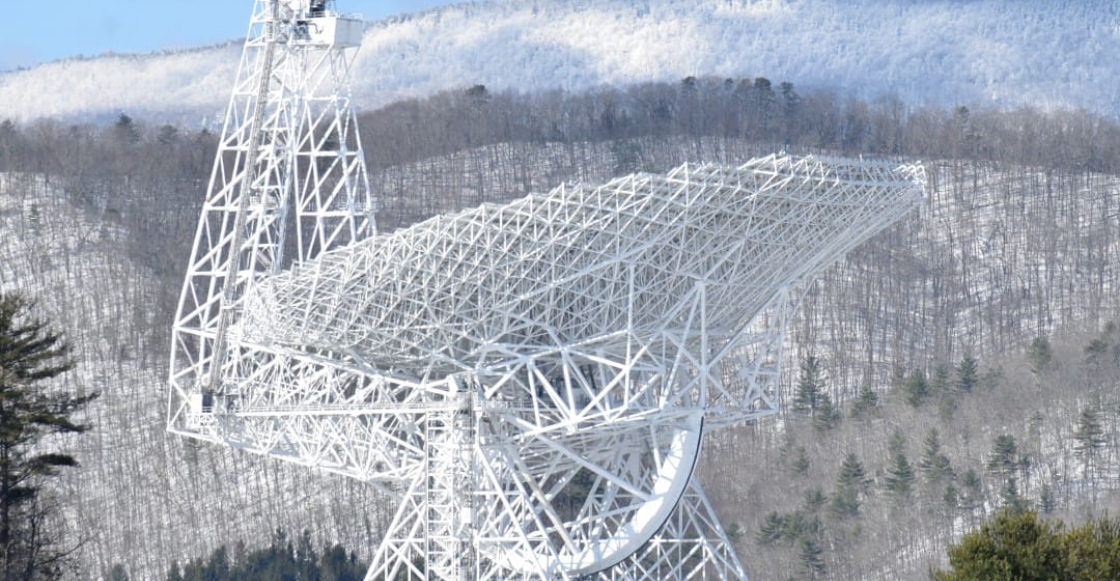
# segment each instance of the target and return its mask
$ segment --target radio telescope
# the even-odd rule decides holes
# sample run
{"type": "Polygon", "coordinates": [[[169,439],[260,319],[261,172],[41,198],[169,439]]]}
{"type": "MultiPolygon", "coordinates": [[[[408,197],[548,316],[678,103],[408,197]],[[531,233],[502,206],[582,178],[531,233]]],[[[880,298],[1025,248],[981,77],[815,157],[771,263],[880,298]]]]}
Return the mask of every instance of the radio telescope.
{"type": "Polygon", "coordinates": [[[740,166],[685,165],[663,174],[634,174],[599,186],[567,185],[503,205],[487,205],[378,235],[346,74],[362,31],[359,18],[339,15],[327,3],[307,0],[257,0],[177,315],[171,357],[169,431],[357,478],[393,495],[399,507],[375,555],[367,580],[745,580],[745,574],[696,478],[695,468],[705,433],[776,413],[779,367],[786,329],[803,287],[852,248],[910,211],[922,197],[922,166],[782,155],[754,159],[740,166]]]}

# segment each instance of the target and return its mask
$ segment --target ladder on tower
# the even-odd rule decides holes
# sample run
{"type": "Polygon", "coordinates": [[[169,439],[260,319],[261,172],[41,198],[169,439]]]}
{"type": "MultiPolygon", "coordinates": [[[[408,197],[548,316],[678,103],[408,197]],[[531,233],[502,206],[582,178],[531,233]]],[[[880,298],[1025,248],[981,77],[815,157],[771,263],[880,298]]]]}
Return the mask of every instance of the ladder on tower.
{"type": "Polygon", "coordinates": [[[470,578],[473,567],[473,551],[471,546],[470,529],[473,511],[470,490],[472,447],[474,442],[473,415],[469,408],[461,407],[456,409],[442,409],[428,416],[425,423],[425,494],[424,498],[426,581],[464,581],[470,578]]]}

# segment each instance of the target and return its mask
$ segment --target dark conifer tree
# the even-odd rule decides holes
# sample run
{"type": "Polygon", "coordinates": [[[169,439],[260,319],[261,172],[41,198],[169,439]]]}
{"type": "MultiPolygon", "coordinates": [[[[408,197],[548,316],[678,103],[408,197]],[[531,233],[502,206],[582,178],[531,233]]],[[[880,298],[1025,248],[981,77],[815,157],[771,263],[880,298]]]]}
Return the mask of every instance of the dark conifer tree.
{"type": "Polygon", "coordinates": [[[762,544],[770,544],[775,543],[782,538],[782,532],[785,527],[784,519],[778,512],[770,512],[764,519],[760,527],[757,537],[758,541],[762,544]]]}
{"type": "Polygon", "coordinates": [[[896,428],[892,433],[888,440],[888,449],[889,455],[894,456],[905,452],[907,444],[906,436],[904,434],[901,430],[896,428]]]}
{"type": "Polygon", "coordinates": [[[827,500],[822,489],[817,486],[806,491],[804,498],[803,507],[804,510],[809,513],[814,513],[821,509],[827,500]]]}
{"type": "Polygon", "coordinates": [[[918,465],[929,484],[937,484],[946,478],[952,477],[952,471],[950,459],[941,451],[941,444],[938,431],[934,427],[928,434],[924,441],[923,453],[918,465]]]}
{"type": "Polygon", "coordinates": [[[974,469],[969,468],[962,477],[961,482],[963,489],[963,493],[961,499],[965,506],[971,508],[977,505],[981,499],[982,489],[982,483],[980,477],[974,469]]]}
{"type": "Polygon", "coordinates": [[[1013,476],[1006,479],[1000,495],[1003,506],[1015,510],[1021,510],[1026,508],[1026,504],[1019,492],[1019,488],[1016,480],[1013,476]]]}
{"type": "Polygon", "coordinates": [[[129,581],[129,576],[125,568],[122,564],[118,563],[111,568],[107,576],[108,581],[129,581]]]}
{"type": "Polygon", "coordinates": [[[1049,369],[1053,360],[1053,354],[1051,345],[1049,341],[1046,337],[1037,337],[1032,342],[1028,350],[1027,357],[1030,370],[1033,374],[1038,375],[1049,369]]]}
{"type": "Polygon", "coordinates": [[[60,335],[50,330],[47,322],[33,316],[33,303],[17,294],[0,295],[0,567],[3,579],[33,580],[55,578],[65,559],[65,552],[57,544],[58,539],[48,536],[41,525],[52,503],[40,502],[46,483],[65,469],[77,466],[78,462],[72,455],[54,451],[44,451],[42,444],[50,435],[81,433],[89,428],[74,418],[96,395],[76,395],[48,387],[52,380],[73,368],[68,346],[60,335]]]}
{"type": "Polygon", "coordinates": [[[810,466],[810,463],[805,448],[798,445],[797,450],[797,455],[792,464],[792,469],[795,475],[802,476],[806,475],[810,466]]]}
{"type": "Polygon", "coordinates": [[[802,537],[799,541],[799,558],[806,573],[811,580],[819,577],[825,573],[826,569],[825,563],[823,559],[823,550],[817,542],[811,537],[802,537]]]}
{"type": "Polygon", "coordinates": [[[1038,520],[1033,512],[1025,511],[1002,511],[991,521],[982,525],[979,531],[971,533],[949,549],[950,571],[937,571],[930,576],[936,581],[969,581],[987,579],[1073,579],[1067,574],[1066,557],[1058,533],[1058,527],[1038,520]]]}
{"type": "Polygon", "coordinates": [[[964,393],[968,393],[972,392],[979,382],[979,363],[971,354],[966,353],[960,362],[957,368],[957,374],[956,387],[959,392],[964,393]]]}
{"type": "Polygon", "coordinates": [[[1096,460],[1098,452],[1105,442],[1104,433],[1097,411],[1091,406],[1087,406],[1081,412],[1074,435],[1075,442],[1075,452],[1081,457],[1091,484],[1096,485],[1096,460]]]}
{"type": "Polygon", "coordinates": [[[840,410],[832,401],[831,397],[826,393],[821,395],[818,407],[813,417],[813,424],[818,434],[825,432],[837,426],[840,422],[842,418],[840,410]]]}
{"type": "Polygon", "coordinates": [[[1085,361],[1091,370],[1095,370],[1099,367],[1108,351],[1108,343],[1103,337],[1098,337],[1089,342],[1084,349],[1085,357],[1085,361]]]}
{"type": "Polygon", "coordinates": [[[134,145],[140,141],[140,133],[133,119],[125,113],[121,113],[113,128],[113,135],[117,142],[122,145],[134,145]]]}
{"type": "Polygon", "coordinates": [[[1074,435],[1076,441],[1075,450],[1083,456],[1092,456],[1105,444],[1104,432],[1097,411],[1090,406],[1086,406],[1081,412],[1074,435]]]}
{"type": "Polygon", "coordinates": [[[830,509],[835,516],[843,518],[857,516],[861,505],[861,498],[867,486],[867,477],[863,466],[854,453],[848,453],[841,465],[836,486],[831,498],[830,509]]]}
{"type": "Polygon", "coordinates": [[[855,490],[861,491],[866,489],[868,482],[865,470],[855,453],[848,453],[842,463],[840,469],[838,477],[838,485],[844,487],[849,487],[855,490]]]}
{"type": "Polygon", "coordinates": [[[1009,477],[1013,475],[1018,466],[1018,458],[1017,447],[1015,437],[1005,434],[996,437],[993,442],[987,466],[988,470],[993,473],[1009,477]]]}
{"type": "Polygon", "coordinates": [[[1039,510],[1045,514],[1050,514],[1057,508],[1057,501],[1053,493],[1052,488],[1049,483],[1045,483],[1041,486],[1039,501],[1039,510]]]}
{"type": "Polygon", "coordinates": [[[800,365],[800,373],[793,405],[793,410],[813,414],[819,406],[823,392],[823,382],[820,361],[810,353],[800,365]]]}
{"type": "Polygon", "coordinates": [[[929,379],[929,389],[930,395],[936,398],[952,397],[951,370],[950,366],[944,363],[939,363],[934,367],[934,371],[929,379]]]}
{"type": "Polygon", "coordinates": [[[878,396],[872,388],[866,384],[860,387],[855,403],[852,406],[850,414],[854,418],[864,418],[877,412],[878,408],[878,396]]]}
{"type": "Polygon", "coordinates": [[[915,475],[913,469],[904,453],[898,452],[893,455],[888,464],[884,481],[884,486],[896,503],[900,504],[909,498],[912,492],[915,475]]]}
{"type": "Polygon", "coordinates": [[[167,581],[185,581],[183,575],[182,569],[178,563],[179,562],[173,562],[171,567],[166,578],[167,581]]]}
{"type": "Polygon", "coordinates": [[[907,378],[903,385],[903,391],[905,399],[910,405],[916,408],[921,406],[929,395],[929,386],[924,372],[915,369],[907,378]]]}
{"type": "Polygon", "coordinates": [[[950,483],[946,487],[942,496],[942,500],[947,508],[951,510],[958,507],[960,500],[960,495],[958,490],[954,485],[950,483]]]}

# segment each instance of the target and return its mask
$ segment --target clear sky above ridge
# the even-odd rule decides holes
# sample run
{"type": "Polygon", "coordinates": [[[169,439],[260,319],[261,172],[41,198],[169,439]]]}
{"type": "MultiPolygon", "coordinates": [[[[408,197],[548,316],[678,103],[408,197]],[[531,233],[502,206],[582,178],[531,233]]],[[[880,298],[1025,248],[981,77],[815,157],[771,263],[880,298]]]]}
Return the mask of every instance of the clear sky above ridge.
{"type": "MultiPolygon", "coordinates": [[[[56,0],[50,1],[4,0],[5,27],[0,36],[0,71],[78,55],[93,56],[109,51],[124,53],[180,48],[214,43],[240,37],[245,33],[254,0],[56,0]]],[[[394,14],[417,11],[454,2],[449,0],[339,0],[339,11],[362,13],[367,20],[376,20],[394,14]]]]}

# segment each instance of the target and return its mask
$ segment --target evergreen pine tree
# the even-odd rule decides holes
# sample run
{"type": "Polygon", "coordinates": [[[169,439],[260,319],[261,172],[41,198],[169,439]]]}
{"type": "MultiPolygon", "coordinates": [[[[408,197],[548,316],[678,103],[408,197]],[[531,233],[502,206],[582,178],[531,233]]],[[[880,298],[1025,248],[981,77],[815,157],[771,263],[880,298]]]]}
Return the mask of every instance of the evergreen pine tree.
{"type": "Polygon", "coordinates": [[[936,470],[937,457],[941,455],[941,444],[938,430],[935,428],[931,428],[923,442],[923,453],[919,463],[919,468],[922,472],[928,474],[932,470],[936,470]]]}
{"type": "Polygon", "coordinates": [[[1004,434],[997,436],[993,442],[987,467],[990,472],[1009,477],[1013,475],[1018,466],[1018,458],[1016,442],[1013,436],[1004,434]]]}
{"type": "Polygon", "coordinates": [[[1090,371],[1095,373],[1100,367],[1108,350],[1108,342],[1102,338],[1095,338],[1086,345],[1084,349],[1085,357],[1085,364],[1089,367],[1090,371]]]}
{"type": "Polygon", "coordinates": [[[893,456],[905,452],[906,446],[906,437],[900,429],[895,429],[888,440],[888,449],[889,455],[893,456]]]}
{"type": "Polygon", "coordinates": [[[921,406],[929,394],[929,387],[924,372],[915,369],[907,378],[903,385],[903,391],[905,399],[910,405],[916,408],[921,406]]]}
{"type": "Polygon", "coordinates": [[[952,382],[952,370],[950,366],[944,363],[939,363],[935,368],[933,375],[930,381],[930,393],[936,400],[938,404],[938,413],[940,418],[947,422],[951,420],[956,409],[958,393],[956,387],[952,382]]]}
{"type": "Polygon", "coordinates": [[[228,550],[225,546],[221,546],[213,552],[203,568],[201,579],[230,580],[230,565],[228,550]]]}
{"type": "Polygon", "coordinates": [[[817,486],[806,491],[803,503],[803,509],[809,513],[815,513],[826,503],[827,499],[822,490],[817,486]]]}
{"type": "Polygon", "coordinates": [[[743,538],[745,533],[742,526],[738,522],[733,522],[727,529],[727,534],[728,538],[732,543],[736,543],[743,538]]]}
{"type": "Polygon", "coordinates": [[[817,515],[811,515],[799,510],[784,517],[783,521],[782,538],[786,541],[791,544],[802,538],[819,538],[823,531],[823,525],[817,515]]]}
{"type": "Polygon", "coordinates": [[[860,387],[856,400],[853,405],[850,413],[853,418],[861,418],[866,417],[878,411],[878,397],[874,390],[868,385],[864,385],[860,387]]]}
{"type": "Polygon", "coordinates": [[[822,372],[819,360],[811,353],[800,365],[800,375],[792,408],[797,411],[813,414],[820,403],[823,390],[822,372]]]}
{"type": "Polygon", "coordinates": [[[166,581],[184,581],[182,570],[178,562],[173,562],[171,567],[166,578],[166,581]]]}
{"type": "Polygon", "coordinates": [[[126,570],[122,564],[118,563],[112,566],[107,577],[107,581],[129,581],[129,576],[126,570]]]}
{"type": "Polygon", "coordinates": [[[1001,491],[1001,499],[1004,507],[1014,510],[1021,510],[1025,508],[1025,503],[1019,493],[1017,483],[1015,477],[1008,477],[1001,491]]]}
{"type": "Polygon", "coordinates": [[[978,362],[971,354],[965,353],[957,368],[957,374],[956,387],[959,392],[964,393],[971,393],[979,382],[979,367],[978,362]]]}
{"type": "Polygon", "coordinates": [[[838,477],[838,486],[860,491],[864,490],[867,486],[868,482],[865,470],[855,453],[848,453],[842,462],[838,477]]]}
{"type": "Polygon", "coordinates": [[[950,392],[938,399],[938,415],[941,420],[946,423],[952,421],[957,407],[957,399],[955,390],[950,390],[950,392]]]}
{"type": "Polygon", "coordinates": [[[756,537],[761,544],[771,544],[775,543],[781,539],[783,531],[785,528],[785,520],[778,512],[772,512],[767,514],[762,523],[756,537]]]}
{"type": "Polygon", "coordinates": [[[1040,580],[1082,581],[1081,577],[1074,577],[1068,566],[1069,560],[1059,526],[1040,520],[1030,511],[1005,510],[996,514],[994,518],[949,548],[949,563],[952,571],[936,571],[931,574],[932,581],[1040,580]]]}
{"type": "Polygon", "coordinates": [[[810,466],[810,463],[805,448],[801,446],[797,446],[797,456],[792,464],[792,468],[795,475],[802,476],[806,475],[810,466]]]}
{"type": "Polygon", "coordinates": [[[1027,352],[1028,365],[1031,372],[1036,376],[1041,374],[1051,366],[1053,358],[1052,348],[1048,338],[1039,336],[1033,340],[1027,352]]]}
{"type": "Polygon", "coordinates": [[[754,80],[753,95],[753,103],[758,116],[756,119],[761,135],[768,135],[772,128],[777,115],[777,99],[772,87],[771,81],[763,77],[759,77],[754,80]]]}
{"type": "Polygon", "coordinates": [[[960,500],[959,490],[951,483],[946,486],[942,499],[948,509],[954,509],[958,507],[960,500]]]}
{"type": "Polygon", "coordinates": [[[132,145],[138,143],[140,139],[140,134],[132,118],[124,113],[120,113],[118,119],[114,125],[113,130],[113,136],[121,145],[132,145]]]}
{"type": "Polygon", "coordinates": [[[953,476],[950,460],[941,450],[941,444],[937,428],[932,428],[924,441],[923,454],[919,461],[919,469],[925,477],[927,482],[931,484],[938,484],[945,478],[953,476]]]}
{"type": "Polygon", "coordinates": [[[324,550],[321,559],[321,581],[362,581],[365,577],[364,565],[359,562],[356,554],[352,552],[348,555],[342,546],[336,545],[324,550]]]}
{"type": "Polygon", "coordinates": [[[893,455],[887,467],[887,473],[884,479],[884,484],[887,491],[898,505],[908,499],[911,494],[915,477],[914,471],[904,453],[900,452],[893,455]]]}
{"type": "Polygon", "coordinates": [[[1075,452],[1081,457],[1091,484],[1096,485],[1095,462],[1098,450],[1105,444],[1104,433],[1097,412],[1090,406],[1086,406],[1082,411],[1079,417],[1077,427],[1074,434],[1075,444],[1075,452]]]}
{"type": "Polygon", "coordinates": [[[305,530],[298,540],[295,555],[295,568],[297,572],[296,578],[311,580],[315,578],[319,565],[319,559],[311,540],[311,534],[309,530],[305,530]]]}
{"type": "Polygon", "coordinates": [[[179,139],[179,129],[173,125],[165,124],[160,127],[157,137],[157,141],[162,145],[174,145],[179,139]]]}
{"type": "Polygon", "coordinates": [[[855,489],[838,487],[833,492],[830,501],[829,509],[832,515],[838,518],[849,518],[858,516],[861,503],[859,495],[855,489]]]}
{"type": "Polygon", "coordinates": [[[76,458],[53,450],[43,445],[45,437],[55,434],[79,434],[89,428],[71,417],[82,410],[96,395],[76,395],[45,388],[48,381],[72,369],[68,346],[59,334],[50,331],[46,322],[32,317],[32,302],[18,295],[0,295],[0,579],[24,578],[28,570],[50,578],[67,558],[38,525],[51,516],[45,512],[50,503],[38,503],[42,483],[77,465],[76,458]]]}
{"type": "Polygon", "coordinates": [[[1081,456],[1092,456],[1105,444],[1104,431],[1097,412],[1090,406],[1086,406],[1081,412],[1074,435],[1076,441],[1075,449],[1081,456]]]}
{"type": "Polygon", "coordinates": [[[1050,514],[1057,508],[1057,502],[1052,489],[1049,483],[1043,483],[1040,491],[1039,508],[1044,514],[1050,514]]]}
{"type": "Polygon", "coordinates": [[[930,394],[934,397],[941,398],[950,397],[953,387],[951,384],[951,370],[950,366],[944,363],[938,363],[935,367],[929,381],[929,388],[930,394]]]}
{"type": "Polygon", "coordinates": [[[964,504],[969,507],[975,506],[980,498],[982,490],[982,483],[978,474],[974,469],[969,468],[965,473],[961,481],[965,494],[961,496],[964,504]]]}
{"type": "Polygon", "coordinates": [[[814,539],[806,537],[802,537],[799,543],[799,558],[804,569],[810,579],[814,579],[824,574],[826,569],[823,557],[823,550],[814,539]]]}
{"type": "MultiPolygon", "coordinates": [[[[208,558],[199,558],[181,567],[177,563],[173,563],[166,577],[167,581],[358,581],[365,578],[366,567],[353,552],[349,554],[339,545],[325,546],[321,555],[312,546],[307,533],[293,539],[281,530],[274,532],[271,544],[265,548],[248,551],[240,541],[232,556],[227,548],[223,546],[212,552],[208,558]]],[[[423,561],[414,559],[413,564],[423,568],[423,561]]]]}
{"type": "Polygon", "coordinates": [[[975,531],[968,534],[948,550],[949,571],[936,571],[931,574],[932,581],[976,581],[992,579],[1087,581],[1115,580],[1120,566],[1120,521],[1109,517],[1095,518],[1077,528],[1067,529],[1062,523],[1041,519],[1032,511],[1012,508],[1001,511],[975,531]]]}
{"type": "Polygon", "coordinates": [[[801,106],[801,99],[791,82],[782,82],[779,86],[779,92],[781,96],[781,101],[780,108],[782,123],[782,141],[787,144],[791,143],[792,138],[795,132],[795,126],[801,106]]]}
{"type": "Polygon", "coordinates": [[[826,393],[821,395],[817,409],[813,416],[813,422],[814,428],[818,434],[828,431],[837,426],[840,422],[842,417],[839,408],[834,405],[830,396],[826,393]]]}
{"type": "Polygon", "coordinates": [[[863,465],[854,453],[848,453],[842,463],[838,474],[836,486],[831,496],[830,503],[830,510],[833,515],[840,518],[846,518],[858,516],[861,503],[861,498],[867,487],[868,481],[863,465]]]}

